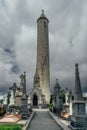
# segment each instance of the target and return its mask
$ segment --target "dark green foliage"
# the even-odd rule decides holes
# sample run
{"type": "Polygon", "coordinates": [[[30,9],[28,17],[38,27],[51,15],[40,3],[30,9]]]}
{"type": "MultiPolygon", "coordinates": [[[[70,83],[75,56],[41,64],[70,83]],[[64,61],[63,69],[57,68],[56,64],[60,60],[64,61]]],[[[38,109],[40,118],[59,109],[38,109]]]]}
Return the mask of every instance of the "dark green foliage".
{"type": "Polygon", "coordinates": [[[74,100],[74,96],[72,96],[72,100],[74,100]]]}
{"type": "Polygon", "coordinates": [[[6,111],[3,106],[0,105],[0,116],[3,116],[6,112],[6,111]]]}
{"type": "Polygon", "coordinates": [[[87,101],[87,97],[83,97],[84,101],[87,101]]]}
{"type": "Polygon", "coordinates": [[[50,104],[52,104],[53,95],[51,95],[50,100],[50,104]]]}
{"type": "Polygon", "coordinates": [[[63,100],[63,103],[65,103],[65,94],[64,90],[61,90],[59,94],[59,98],[63,100]]]}
{"type": "Polygon", "coordinates": [[[8,93],[7,98],[7,104],[11,103],[10,102],[10,99],[11,95],[12,94],[8,93]]]}
{"type": "Polygon", "coordinates": [[[0,125],[0,130],[22,130],[22,125],[20,124],[10,124],[12,125],[8,124],[7,125],[3,124],[5,125],[0,125]]]}
{"type": "Polygon", "coordinates": [[[3,99],[1,99],[0,102],[1,105],[3,103],[3,99]]]}

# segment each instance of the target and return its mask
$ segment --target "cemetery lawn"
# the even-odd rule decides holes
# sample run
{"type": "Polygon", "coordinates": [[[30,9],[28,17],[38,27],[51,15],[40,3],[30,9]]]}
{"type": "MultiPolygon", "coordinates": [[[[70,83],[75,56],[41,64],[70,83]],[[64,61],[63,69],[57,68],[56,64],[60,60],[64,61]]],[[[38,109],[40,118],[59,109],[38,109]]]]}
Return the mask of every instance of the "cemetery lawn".
{"type": "Polygon", "coordinates": [[[23,125],[19,124],[0,124],[0,130],[22,130],[23,125]]]}

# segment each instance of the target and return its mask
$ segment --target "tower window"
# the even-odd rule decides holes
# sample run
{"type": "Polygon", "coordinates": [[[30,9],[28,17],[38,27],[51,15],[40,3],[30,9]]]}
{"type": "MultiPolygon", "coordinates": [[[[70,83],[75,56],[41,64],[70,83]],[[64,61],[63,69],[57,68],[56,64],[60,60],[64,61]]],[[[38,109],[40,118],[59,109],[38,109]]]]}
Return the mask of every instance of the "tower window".
{"type": "Polygon", "coordinates": [[[44,20],[44,27],[46,27],[46,22],[44,20]]]}

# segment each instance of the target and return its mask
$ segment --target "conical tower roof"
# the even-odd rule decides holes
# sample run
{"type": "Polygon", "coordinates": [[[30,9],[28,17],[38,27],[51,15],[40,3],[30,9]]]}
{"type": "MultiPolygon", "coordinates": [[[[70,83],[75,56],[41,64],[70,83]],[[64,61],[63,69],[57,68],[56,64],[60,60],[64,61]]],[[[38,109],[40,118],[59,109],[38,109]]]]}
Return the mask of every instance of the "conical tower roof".
{"type": "Polygon", "coordinates": [[[44,11],[43,9],[42,12],[40,16],[37,20],[38,23],[38,20],[43,19],[47,19],[48,23],[49,22],[48,18],[45,16],[44,11]]]}
{"type": "Polygon", "coordinates": [[[80,80],[79,71],[78,64],[75,64],[75,82],[74,95],[74,100],[83,100],[82,93],[81,85],[80,80]]]}

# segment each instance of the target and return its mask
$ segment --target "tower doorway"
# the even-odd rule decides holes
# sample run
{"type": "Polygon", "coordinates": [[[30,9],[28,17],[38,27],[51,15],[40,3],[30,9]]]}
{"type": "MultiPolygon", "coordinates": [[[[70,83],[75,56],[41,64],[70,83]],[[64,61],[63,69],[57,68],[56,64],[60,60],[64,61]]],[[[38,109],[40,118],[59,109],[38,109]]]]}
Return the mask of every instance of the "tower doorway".
{"type": "Polygon", "coordinates": [[[36,107],[38,106],[38,99],[37,95],[34,95],[33,100],[33,106],[36,107]]]}

